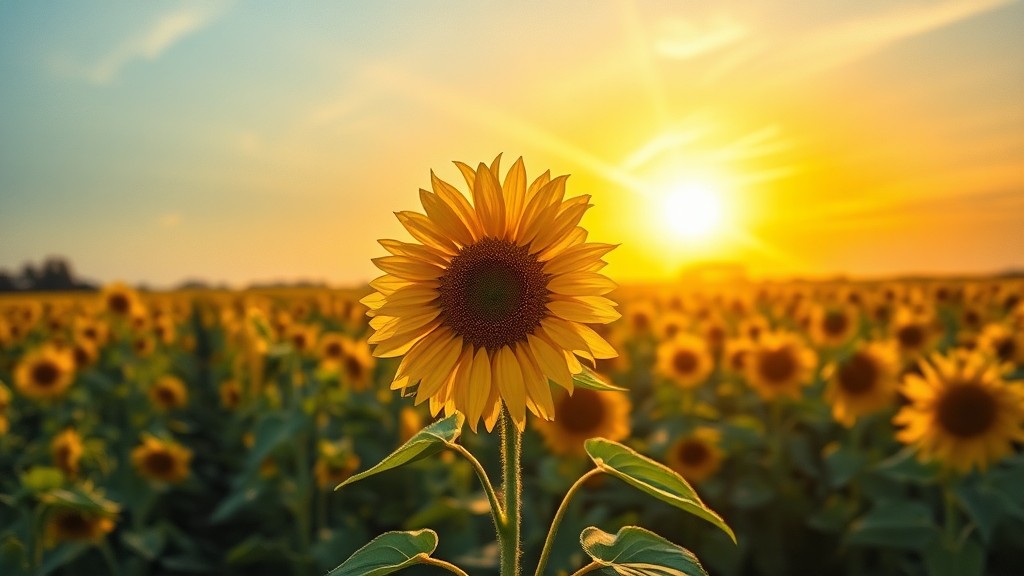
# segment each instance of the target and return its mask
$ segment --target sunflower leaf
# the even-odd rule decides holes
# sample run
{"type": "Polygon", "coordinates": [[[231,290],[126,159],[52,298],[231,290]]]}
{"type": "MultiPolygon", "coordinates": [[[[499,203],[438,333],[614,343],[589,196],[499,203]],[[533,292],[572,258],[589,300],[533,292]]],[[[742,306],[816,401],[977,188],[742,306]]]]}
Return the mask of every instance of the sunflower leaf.
{"type": "Polygon", "coordinates": [[[623,392],[628,390],[618,386],[606,380],[600,375],[583,365],[583,372],[573,375],[573,384],[577,387],[597,391],[616,391],[623,392]]]}
{"type": "Polygon", "coordinates": [[[365,478],[436,454],[452,443],[459,437],[465,419],[461,413],[457,413],[425,427],[379,463],[371,468],[350,477],[335,488],[337,489],[365,478]]]}
{"type": "Polygon", "coordinates": [[[436,548],[438,541],[437,534],[428,528],[416,531],[400,532],[388,532],[380,535],[355,552],[344,562],[328,573],[328,576],[383,576],[425,561],[436,548]]]}
{"type": "Polygon", "coordinates": [[[585,449],[599,469],[664,502],[708,521],[722,530],[736,543],[735,534],[722,518],[702,502],[697,494],[687,481],[671,469],[650,459],[623,445],[603,438],[591,438],[584,443],[585,449]]]}
{"type": "Polygon", "coordinates": [[[599,574],[628,574],[640,576],[663,576],[667,575],[708,576],[695,555],[688,550],[677,545],[654,533],[636,526],[627,526],[622,528],[613,536],[595,527],[589,527],[583,530],[580,539],[584,551],[597,563],[606,567],[595,573],[599,574]]]}

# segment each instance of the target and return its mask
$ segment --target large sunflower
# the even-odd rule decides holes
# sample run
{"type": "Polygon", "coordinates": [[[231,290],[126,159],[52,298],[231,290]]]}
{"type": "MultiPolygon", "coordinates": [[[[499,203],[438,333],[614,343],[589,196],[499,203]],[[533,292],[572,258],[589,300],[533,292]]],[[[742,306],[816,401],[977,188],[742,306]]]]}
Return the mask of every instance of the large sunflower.
{"type": "Polygon", "coordinates": [[[831,367],[831,377],[825,395],[832,407],[833,417],[839,422],[850,427],[858,417],[881,410],[893,404],[896,397],[897,382],[900,369],[898,357],[894,344],[890,342],[860,343],[854,352],[846,358],[831,367]]]}
{"type": "Polygon", "coordinates": [[[590,438],[601,437],[616,441],[629,437],[630,429],[629,415],[632,405],[625,395],[615,392],[601,392],[585,389],[578,389],[572,394],[563,394],[556,404],[554,421],[537,421],[537,428],[549,448],[556,454],[582,454],[584,450],[584,442],[590,438]]]}
{"type": "Polygon", "coordinates": [[[74,380],[74,359],[70,350],[51,344],[47,344],[25,354],[15,369],[14,379],[17,389],[26,396],[36,399],[50,399],[62,396],[74,380]]]}
{"type": "Polygon", "coordinates": [[[616,356],[615,350],[585,323],[608,323],[618,318],[614,303],[605,297],[616,285],[599,272],[612,245],[586,242],[587,232],[577,224],[590,206],[588,195],[565,199],[565,175],[551,180],[547,172],[528,185],[522,158],[517,160],[500,184],[497,158],[490,168],[482,163],[475,169],[457,162],[471,192],[473,205],[454,187],[431,174],[433,192],[420,190],[420,199],[426,213],[397,212],[398,219],[419,243],[382,240],[381,245],[393,255],[373,260],[386,274],[370,283],[377,292],[364,299],[375,333],[368,339],[378,357],[404,356],[391,387],[403,391],[417,385],[415,402],[429,401],[431,413],[461,411],[474,431],[482,418],[487,429],[493,429],[503,404],[518,427],[524,428],[527,408],[542,418],[553,419],[555,412],[548,379],[571,391],[573,374],[583,371],[576,355],[590,360],[616,356]]]}
{"type": "Polygon", "coordinates": [[[999,365],[979,354],[958,350],[947,356],[935,355],[930,361],[920,361],[921,375],[908,374],[903,381],[902,392],[911,401],[895,415],[892,422],[904,428],[896,435],[901,442],[917,445],[921,459],[937,459],[945,466],[961,472],[968,472],[973,468],[984,469],[1013,452],[1013,443],[1024,441],[1024,391],[1019,383],[1008,384],[1003,381],[999,365]]]}

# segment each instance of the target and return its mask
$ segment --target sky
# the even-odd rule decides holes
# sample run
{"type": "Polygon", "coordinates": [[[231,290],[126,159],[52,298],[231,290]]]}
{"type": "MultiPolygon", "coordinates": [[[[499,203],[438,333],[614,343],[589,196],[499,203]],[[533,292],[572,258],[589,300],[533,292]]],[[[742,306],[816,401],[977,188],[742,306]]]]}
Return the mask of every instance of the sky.
{"type": "Polygon", "coordinates": [[[591,240],[622,244],[609,255],[608,275],[623,283],[674,278],[682,269],[705,262],[739,263],[757,277],[984,273],[1024,266],[1024,3],[1010,0],[729,1],[725,2],[639,1],[528,3],[428,0],[415,2],[252,3],[232,2],[178,3],[0,2],[0,268],[15,269],[53,254],[67,257],[80,275],[102,282],[122,280],[166,287],[192,277],[235,285],[302,278],[352,286],[377,276],[369,258],[384,255],[377,238],[409,239],[392,212],[418,209],[418,188],[430,188],[429,172],[464,188],[453,159],[475,165],[503,154],[503,170],[522,155],[530,178],[546,170],[569,175],[568,195],[591,194],[593,207],[583,219],[591,240]]]}

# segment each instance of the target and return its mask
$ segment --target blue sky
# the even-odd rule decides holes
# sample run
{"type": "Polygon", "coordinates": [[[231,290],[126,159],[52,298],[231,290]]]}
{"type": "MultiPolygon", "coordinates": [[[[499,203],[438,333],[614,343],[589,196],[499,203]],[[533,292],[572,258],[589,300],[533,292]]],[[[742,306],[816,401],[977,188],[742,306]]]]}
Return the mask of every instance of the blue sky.
{"type": "Polygon", "coordinates": [[[608,271],[622,281],[668,277],[685,264],[709,259],[741,261],[760,275],[984,271],[1024,265],[1016,244],[1024,213],[1024,5],[1008,0],[948,1],[842,2],[574,2],[518,7],[496,2],[334,3],[316,5],[225,3],[0,3],[0,268],[54,254],[66,255],[87,277],[168,285],[191,276],[232,283],[302,277],[347,284],[370,279],[379,237],[404,237],[391,212],[416,208],[416,189],[429,185],[429,170],[458,183],[451,160],[488,161],[503,150],[507,164],[522,154],[529,172],[571,173],[570,194],[591,193],[596,206],[585,220],[595,239],[622,243],[608,271]],[[670,233],[659,214],[669,187],[675,182],[707,182],[723,206],[723,231],[712,238],[684,240],[670,233]]]}

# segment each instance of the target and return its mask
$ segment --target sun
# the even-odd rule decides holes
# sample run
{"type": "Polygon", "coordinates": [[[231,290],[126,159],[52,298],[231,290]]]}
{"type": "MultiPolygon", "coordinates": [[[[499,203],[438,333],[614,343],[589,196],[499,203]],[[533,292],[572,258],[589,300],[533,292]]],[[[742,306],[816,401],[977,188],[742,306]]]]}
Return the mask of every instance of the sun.
{"type": "Polygon", "coordinates": [[[662,206],[663,223],[667,231],[677,238],[693,240],[709,238],[720,230],[722,222],[722,204],[720,196],[714,188],[707,183],[696,181],[684,181],[672,185],[665,194],[662,206]]]}

